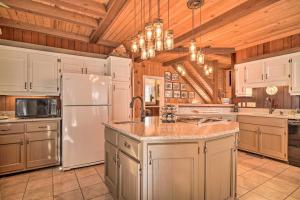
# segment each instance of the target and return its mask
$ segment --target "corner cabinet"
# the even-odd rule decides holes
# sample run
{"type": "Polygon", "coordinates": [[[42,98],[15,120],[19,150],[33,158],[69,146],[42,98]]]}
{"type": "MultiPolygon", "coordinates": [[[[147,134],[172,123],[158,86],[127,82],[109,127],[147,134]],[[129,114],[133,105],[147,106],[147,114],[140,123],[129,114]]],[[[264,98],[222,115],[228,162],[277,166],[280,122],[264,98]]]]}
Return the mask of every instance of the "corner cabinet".
{"type": "Polygon", "coordinates": [[[242,64],[239,64],[235,66],[235,93],[237,97],[251,97],[252,95],[252,88],[248,88],[245,86],[246,74],[245,76],[246,65],[242,64]]]}
{"type": "Polygon", "coordinates": [[[171,199],[206,200],[234,199],[236,195],[236,138],[234,134],[230,136],[207,140],[161,140],[137,140],[130,137],[109,127],[105,127],[105,181],[112,195],[114,200],[139,200],[146,199],[150,200],[163,199],[171,199]]]}
{"type": "Polygon", "coordinates": [[[289,60],[290,66],[290,84],[289,91],[291,95],[300,95],[300,53],[296,53],[291,55],[289,60]]]}

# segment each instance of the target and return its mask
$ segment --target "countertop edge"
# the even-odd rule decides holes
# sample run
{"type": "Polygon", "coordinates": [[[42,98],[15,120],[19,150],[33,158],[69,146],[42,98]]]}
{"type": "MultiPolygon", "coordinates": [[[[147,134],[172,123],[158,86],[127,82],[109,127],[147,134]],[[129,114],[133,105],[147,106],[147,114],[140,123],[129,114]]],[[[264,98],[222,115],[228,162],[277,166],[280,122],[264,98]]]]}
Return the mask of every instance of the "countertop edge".
{"type": "Polygon", "coordinates": [[[51,118],[39,118],[23,119],[19,119],[15,118],[11,119],[0,120],[0,124],[9,123],[15,123],[30,122],[48,121],[53,121],[60,120],[63,118],[59,117],[55,117],[51,118]]]}

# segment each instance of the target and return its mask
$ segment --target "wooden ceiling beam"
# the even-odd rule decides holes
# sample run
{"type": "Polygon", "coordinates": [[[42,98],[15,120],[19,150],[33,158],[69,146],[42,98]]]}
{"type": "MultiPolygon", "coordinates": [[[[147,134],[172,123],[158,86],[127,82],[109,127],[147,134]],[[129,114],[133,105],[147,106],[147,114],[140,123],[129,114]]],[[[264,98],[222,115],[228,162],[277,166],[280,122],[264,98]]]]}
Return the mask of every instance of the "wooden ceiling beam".
{"type": "Polygon", "coordinates": [[[76,24],[90,27],[94,28],[98,26],[98,22],[96,19],[87,16],[57,8],[50,6],[44,5],[44,4],[26,0],[1,0],[1,3],[2,2],[8,6],[17,10],[21,10],[27,12],[36,14],[49,17],[60,20],[70,22],[76,24]]]}
{"type": "Polygon", "coordinates": [[[163,63],[163,66],[168,66],[176,64],[184,61],[189,60],[189,55],[180,57],[177,58],[163,63]]]}
{"type": "Polygon", "coordinates": [[[59,31],[55,29],[32,25],[33,24],[24,23],[19,21],[15,21],[13,20],[0,17],[0,25],[10,27],[16,28],[43,33],[53,35],[70,39],[78,40],[86,42],[89,42],[89,38],[87,36],[79,35],[68,32],[59,31]]]}
{"type": "Polygon", "coordinates": [[[128,1],[126,0],[114,0],[114,2],[112,2],[107,14],[107,15],[100,23],[96,30],[91,34],[90,38],[90,42],[93,43],[97,43],[98,41],[108,28],[112,23],[113,21],[117,16],[120,12],[124,6],[128,1]]]}
{"type": "Polygon", "coordinates": [[[88,7],[81,6],[70,2],[66,0],[39,0],[39,2],[50,3],[56,5],[56,6],[61,7],[68,9],[75,10],[73,11],[78,11],[82,13],[86,13],[88,15],[94,16],[100,18],[104,18],[106,15],[106,10],[103,4],[100,9],[95,10],[88,7]]]}
{"type": "MultiPolygon", "coordinates": [[[[206,54],[213,54],[230,55],[231,53],[235,53],[235,48],[221,48],[210,47],[206,48],[202,48],[203,53],[206,54]]],[[[189,52],[189,48],[187,47],[177,47],[172,50],[168,51],[165,52],[170,53],[176,53],[185,52],[189,52]]]]}
{"type": "MultiPolygon", "coordinates": [[[[248,15],[258,10],[262,9],[275,3],[281,1],[279,0],[247,0],[247,1],[222,14],[207,22],[203,24],[202,24],[194,29],[194,36],[197,37],[208,33],[219,28],[248,15]]],[[[181,45],[188,40],[192,38],[193,34],[192,30],[189,31],[179,36],[174,39],[175,46],[177,46],[181,45]]]]}
{"type": "Polygon", "coordinates": [[[61,1],[67,2],[71,4],[73,4],[86,9],[93,10],[99,12],[103,14],[103,18],[107,13],[107,9],[103,3],[98,2],[91,0],[63,0],[61,1]]]}

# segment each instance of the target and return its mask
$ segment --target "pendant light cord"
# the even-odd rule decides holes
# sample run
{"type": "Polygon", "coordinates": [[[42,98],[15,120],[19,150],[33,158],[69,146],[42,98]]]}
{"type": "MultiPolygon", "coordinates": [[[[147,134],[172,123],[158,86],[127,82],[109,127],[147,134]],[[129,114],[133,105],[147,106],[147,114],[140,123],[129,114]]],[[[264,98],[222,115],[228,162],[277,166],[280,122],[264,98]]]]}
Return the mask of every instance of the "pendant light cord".
{"type": "Polygon", "coordinates": [[[192,9],[192,35],[193,39],[195,39],[194,34],[194,9],[192,9]]]}
{"type": "Polygon", "coordinates": [[[170,5],[169,0],[168,1],[168,30],[169,28],[169,18],[170,16],[169,17],[170,12],[169,11],[169,7],[170,5]]]}
{"type": "Polygon", "coordinates": [[[151,0],[149,0],[149,24],[151,21],[151,0]]]}
{"type": "Polygon", "coordinates": [[[160,18],[160,0],[158,0],[158,18],[160,18]]]}
{"type": "MultiPolygon", "coordinates": [[[[201,7],[200,8],[200,23],[199,27],[201,27],[202,22],[202,18],[201,7]]],[[[202,45],[201,35],[201,31],[199,31],[200,35],[200,45],[202,45]]]]}
{"type": "Polygon", "coordinates": [[[136,0],[134,0],[134,36],[136,33],[136,0]]]}

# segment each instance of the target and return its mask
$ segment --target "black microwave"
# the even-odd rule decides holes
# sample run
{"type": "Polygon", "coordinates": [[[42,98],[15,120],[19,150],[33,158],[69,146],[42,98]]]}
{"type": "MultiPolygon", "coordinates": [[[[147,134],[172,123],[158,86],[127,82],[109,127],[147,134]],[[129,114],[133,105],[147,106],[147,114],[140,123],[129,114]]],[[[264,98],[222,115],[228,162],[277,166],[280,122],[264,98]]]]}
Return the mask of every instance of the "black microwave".
{"type": "Polygon", "coordinates": [[[54,117],[58,117],[59,115],[58,104],[57,99],[49,98],[16,98],[15,107],[15,114],[17,118],[41,118],[54,117]]]}

